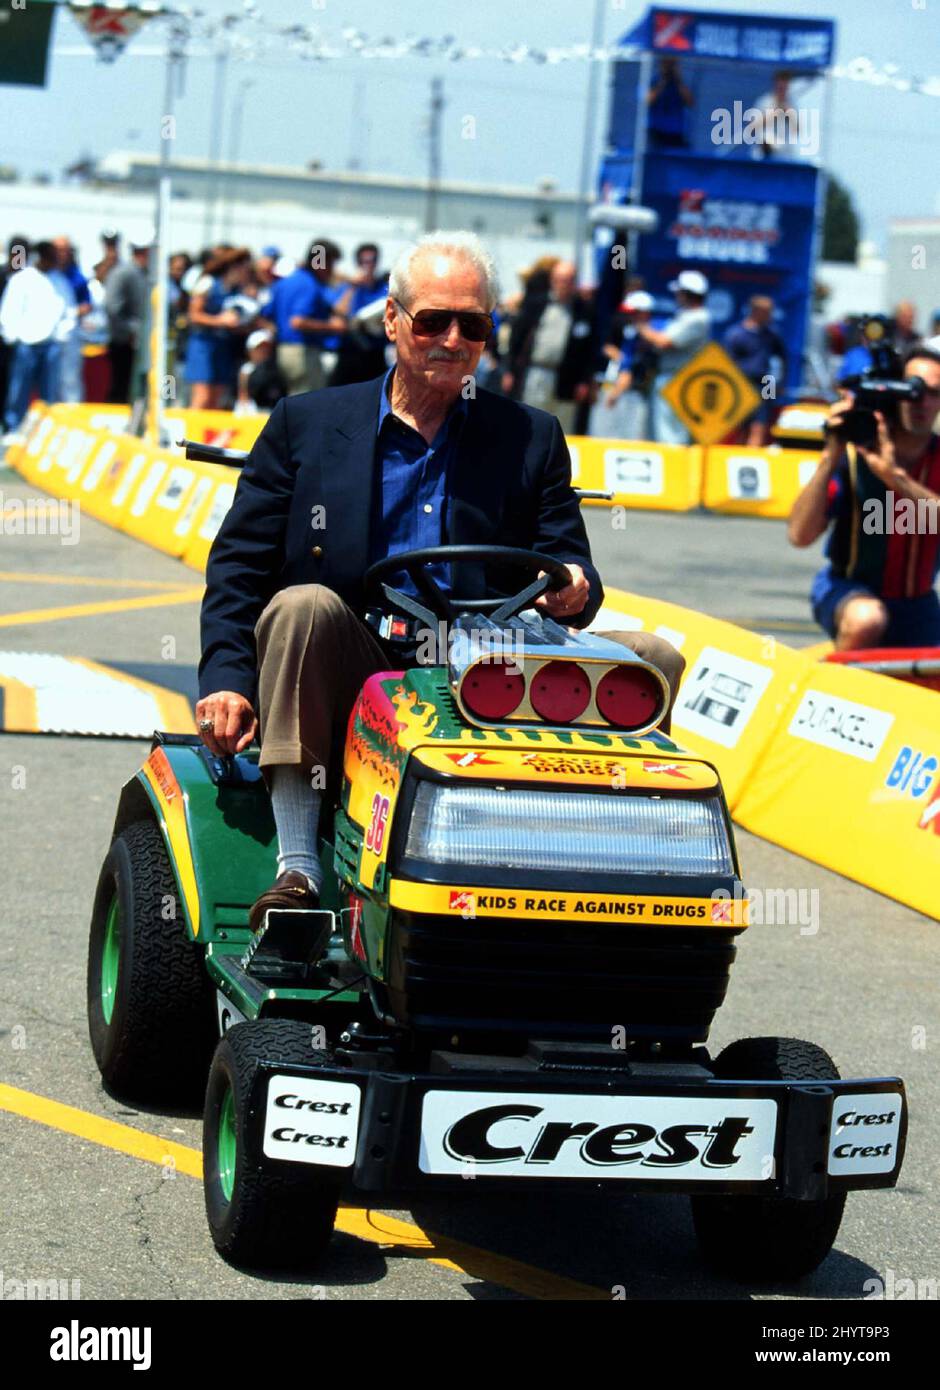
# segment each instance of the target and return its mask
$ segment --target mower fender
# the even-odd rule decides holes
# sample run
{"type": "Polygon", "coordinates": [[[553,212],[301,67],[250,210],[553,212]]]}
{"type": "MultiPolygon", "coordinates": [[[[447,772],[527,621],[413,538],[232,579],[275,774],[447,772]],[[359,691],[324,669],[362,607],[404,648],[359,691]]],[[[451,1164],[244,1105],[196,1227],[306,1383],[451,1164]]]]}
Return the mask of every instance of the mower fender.
{"type": "Polygon", "coordinates": [[[248,931],[248,908],[276,877],[276,836],[269,798],[253,757],[237,757],[226,767],[207,755],[201,744],[190,742],[171,743],[158,740],[140,770],[122,789],[114,829],[115,837],[131,822],[152,818],[160,829],[172,867],[188,935],[204,944],[248,931]]]}

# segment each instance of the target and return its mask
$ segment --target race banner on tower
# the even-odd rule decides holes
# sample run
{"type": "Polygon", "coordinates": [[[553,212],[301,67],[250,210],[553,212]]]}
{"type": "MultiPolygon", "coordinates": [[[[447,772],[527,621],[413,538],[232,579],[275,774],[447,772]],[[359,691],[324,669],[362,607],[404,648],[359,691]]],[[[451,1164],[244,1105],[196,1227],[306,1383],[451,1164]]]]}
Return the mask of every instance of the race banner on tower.
{"type": "Polygon", "coordinates": [[[642,202],[659,214],[659,234],[640,238],[637,268],[652,295],[670,299],[669,285],[683,269],[699,269],[709,278],[708,308],[712,316],[712,335],[720,342],[726,331],[744,317],[750,295],[765,294],[774,300],[778,314],[773,323],[787,347],[787,386],[798,386],[810,287],[818,170],[809,165],[773,161],[711,160],[677,151],[645,162],[642,202]]]}

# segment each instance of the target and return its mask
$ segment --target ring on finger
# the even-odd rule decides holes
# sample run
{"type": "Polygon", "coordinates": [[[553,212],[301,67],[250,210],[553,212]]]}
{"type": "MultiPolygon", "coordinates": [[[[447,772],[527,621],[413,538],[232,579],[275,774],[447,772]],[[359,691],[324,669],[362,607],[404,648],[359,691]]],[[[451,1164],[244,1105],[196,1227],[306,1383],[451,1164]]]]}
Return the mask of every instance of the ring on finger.
{"type": "Polygon", "coordinates": [[[199,729],[205,733],[214,729],[215,723],[214,719],[200,719],[199,724],[199,729]]]}

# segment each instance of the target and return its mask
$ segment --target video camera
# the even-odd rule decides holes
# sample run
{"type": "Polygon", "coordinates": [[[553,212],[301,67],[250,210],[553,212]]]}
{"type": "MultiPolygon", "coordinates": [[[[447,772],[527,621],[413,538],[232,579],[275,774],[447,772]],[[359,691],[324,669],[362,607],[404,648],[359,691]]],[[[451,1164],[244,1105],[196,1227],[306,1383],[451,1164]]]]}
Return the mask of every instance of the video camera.
{"type": "Polygon", "coordinates": [[[873,447],[877,441],[876,410],[882,414],[889,429],[897,423],[899,403],[919,399],[925,391],[925,383],[917,376],[904,379],[901,355],[892,343],[893,322],[884,315],[870,315],[860,321],[861,339],[871,355],[871,366],[861,373],[847,377],[839,384],[853,392],[855,402],[836,427],[825,426],[825,431],[844,443],[852,443],[867,448],[873,447]]]}

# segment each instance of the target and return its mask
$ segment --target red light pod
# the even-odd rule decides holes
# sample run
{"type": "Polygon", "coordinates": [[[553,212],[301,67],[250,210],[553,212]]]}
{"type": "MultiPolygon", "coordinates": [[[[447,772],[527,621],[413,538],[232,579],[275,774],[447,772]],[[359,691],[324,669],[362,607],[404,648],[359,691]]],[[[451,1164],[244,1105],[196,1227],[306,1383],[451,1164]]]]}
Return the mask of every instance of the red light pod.
{"type": "Polygon", "coordinates": [[[481,662],[467,670],[460,688],[461,697],[470,711],[481,718],[494,720],[504,718],[517,709],[525,694],[525,681],[520,669],[506,662],[481,662]]]}
{"type": "Polygon", "coordinates": [[[575,661],[556,660],[547,662],[537,670],[530,680],[529,697],[531,705],[540,718],[552,724],[563,724],[571,722],[583,714],[589,703],[591,692],[590,682],[583,668],[575,661]]]}
{"type": "Polygon", "coordinates": [[[611,667],[599,680],[596,691],[596,704],[599,712],[610,724],[622,728],[636,728],[652,724],[662,712],[664,702],[663,689],[648,670],[630,665],[611,667]]]}

